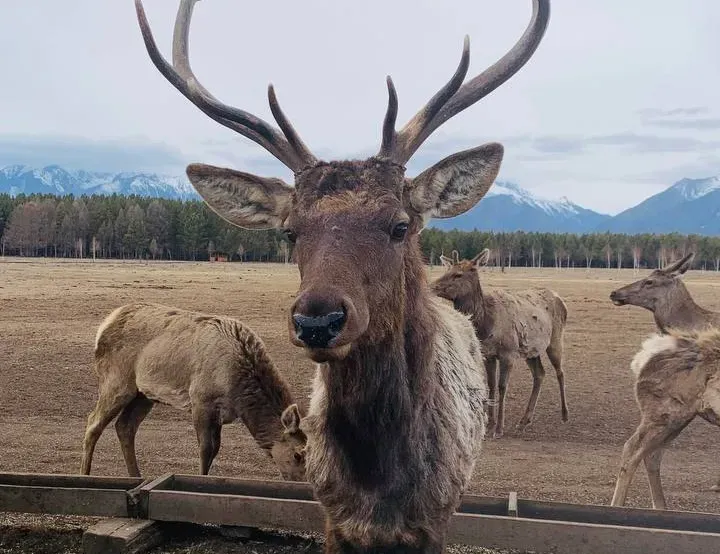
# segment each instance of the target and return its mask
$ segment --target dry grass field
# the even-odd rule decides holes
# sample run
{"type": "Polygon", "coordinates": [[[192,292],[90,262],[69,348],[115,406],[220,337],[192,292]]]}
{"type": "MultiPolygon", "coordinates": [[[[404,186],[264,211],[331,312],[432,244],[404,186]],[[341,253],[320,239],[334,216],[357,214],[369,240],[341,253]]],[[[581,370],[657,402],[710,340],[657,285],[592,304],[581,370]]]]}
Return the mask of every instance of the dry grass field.
{"type": "MultiPolygon", "coordinates": [[[[130,301],[152,301],[200,311],[231,315],[244,321],[261,335],[302,405],[306,406],[313,366],[287,339],[286,315],[300,281],[296,266],[259,264],[103,262],[0,259],[0,471],[77,473],[85,421],[96,400],[97,382],[92,366],[92,346],[97,325],[113,308],[130,301]]],[[[572,502],[607,504],[611,498],[620,450],[639,420],[628,363],[645,336],[654,330],[651,314],[636,307],[614,307],[607,297],[613,288],[639,278],[630,270],[513,270],[485,270],[481,276],[486,286],[516,289],[534,286],[549,286],[565,298],[569,309],[564,361],[571,421],[561,423],[557,384],[551,367],[546,360],[547,374],[533,425],[521,434],[513,429],[527,403],[532,378],[523,362],[511,376],[505,438],[487,441],[475,472],[471,492],[486,495],[505,495],[514,489],[521,497],[572,502]]],[[[720,474],[720,434],[716,428],[697,420],[680,436],[663,460],[663,479],[670,509],[720,512],[720,495],[707,491],[720,474]]],[[[188,414],[158,406],[138,431],[138,454],[144,477],[171,472],[197,472],[198,462],[195,438],[188,414]]],[[[280,478],[269,460],[255,446],[246,430],[240,424],[224,427],[222,448],[211,473],[256,478],[280,478]]],[[[97,444],[93,474],[125,475],[125,469],[112,425],[97,444]]],[[[720,310],[720,274],[693,271],[684,280],[700,305],[720,310]]],[[[650,506],[646,476],[641,465],[631,490],[628,505],[650,506]]],[[[439,267],[429,272],[431,280],[443,273],[439,267]]]]}

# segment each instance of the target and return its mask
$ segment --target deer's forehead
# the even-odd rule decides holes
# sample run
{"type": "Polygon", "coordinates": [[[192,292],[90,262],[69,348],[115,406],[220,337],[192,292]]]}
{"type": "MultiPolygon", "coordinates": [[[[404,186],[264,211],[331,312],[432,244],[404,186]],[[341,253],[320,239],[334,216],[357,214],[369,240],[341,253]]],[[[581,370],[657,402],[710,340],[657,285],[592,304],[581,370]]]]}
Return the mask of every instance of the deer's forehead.
{"type": "Polygon", "coordinates": [[[355,220],[359,221],[368,220],[388,220],[393,218],[397,213],[402,211],[402,205],[399,199],[393,195],[386,193],[378,194],[374,191],[364,189],[356,191],[343,191],[332,194],[325,195],[315,199],[311,202],[306,202],[296,207],[293,214],[293,219],[299,222],[303,220],[332,219],[341,219],[347,221],[355,220]]]}
{"type": "Polygon", "coordinates": [[[325,197],[344,192],[364,193],[368,196],[381,196],[385,194],[390,194],[401,198],[405,179],[403,169],[386,161],[380,161],[372,159],[361,161],[351,161],[323,163],[309,169],[298,176],[296,180],[296,186],[298,193],[298,198],[306,203],[312,203],[325,197]]]}

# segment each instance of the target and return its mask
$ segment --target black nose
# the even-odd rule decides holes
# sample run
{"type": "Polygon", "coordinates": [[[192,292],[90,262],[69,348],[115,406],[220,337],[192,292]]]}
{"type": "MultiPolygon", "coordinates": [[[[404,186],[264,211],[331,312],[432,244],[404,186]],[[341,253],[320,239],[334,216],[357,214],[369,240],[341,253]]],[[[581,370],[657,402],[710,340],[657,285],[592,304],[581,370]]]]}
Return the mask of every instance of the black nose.
{"type": "Polygon", "coordinates": [[[339,335],[346,321],[346,315],[344,311],[335,311],[321,316],[308,316],[300,314],[294,314],[292,317],[297,338],[310,348],[327,348],[330,342],[339,335]]]}

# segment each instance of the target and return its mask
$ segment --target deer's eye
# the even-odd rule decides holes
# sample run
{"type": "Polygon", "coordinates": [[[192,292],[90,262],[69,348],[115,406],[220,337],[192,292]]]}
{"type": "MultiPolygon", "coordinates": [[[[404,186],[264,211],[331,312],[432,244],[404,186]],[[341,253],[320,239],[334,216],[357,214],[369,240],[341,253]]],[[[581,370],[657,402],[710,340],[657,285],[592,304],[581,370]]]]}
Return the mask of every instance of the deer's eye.
{"type": "Polygon", "coordinates": [[[287,239],[292,245],[296,242],[297,238],[296,234],[293,230],[289,229],[284,229],[283,232],[287,239]]]}
{"type": "Polygon", "coordinates": [[[391,238],[396,241],[400,241],[404,239],[408,230],[408,222],[401,222],[396,224],[393,228],[391,232],[391,238]]]}

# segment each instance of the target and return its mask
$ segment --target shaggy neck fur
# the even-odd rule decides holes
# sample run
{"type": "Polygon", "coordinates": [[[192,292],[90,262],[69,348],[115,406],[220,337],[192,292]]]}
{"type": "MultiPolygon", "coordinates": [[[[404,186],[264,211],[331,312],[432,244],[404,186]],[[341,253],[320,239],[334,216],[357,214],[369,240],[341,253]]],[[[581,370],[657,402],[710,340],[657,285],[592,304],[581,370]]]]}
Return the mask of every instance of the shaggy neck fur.
{"type": "Polygon", "coordinates": [[[432,383],[428,376],[435,324],[427,308],[429,294],[416,237],[412,237],[405,254],[404,270],[381,314],[373,314],[368,334],[374,340],[359,344],[346,359],[326,365],[323,377],[327,390],[327,428],[328,438],[344,462],[349,479],[362,489],[384,489],[390,494],[394,488],[402,486],[418,453],[413,454],[413,438],[422,418],[417,409],[420,400],[432,383]]]}
{"type": "Polygon", "coordinates": [[[269,450],[282,437],[283,431],[281,420],[281,414],[292,402],[292,396],[287,385],[274,368],[274,364],[263,348],[259,348],[247,339],[242,352],[238,357],[238,373],[246,374],[245,378],[240,380],[237,386],[237,400],[236,409],[241,420],[247,427],[256,442],[262,449],[269,450]]]}
{"type": "Polygon", "coordinates": [[[667,295],[656,307],[653,313],[657,327],[662,333],[666,333],[671,329],[692,329],[706,326],[718,315],[697,305],[684,284],[678,280],[671,294],[667,295]]]}
{"type": "Polygon", "coordinates": [[[487,312],[485,308],[485,297],[479,279],[473,279],[470,293],[457,296],[453,301],[455,309],[467,315],[471,315],[471,320],[481,340],[487,338],[489,331],[490,325],[487,319],[487,312]]]}

